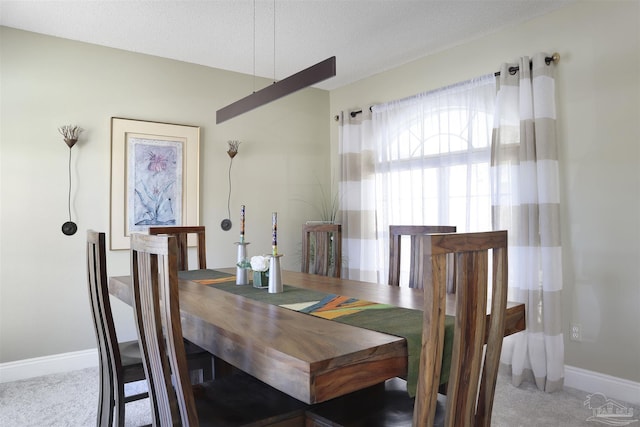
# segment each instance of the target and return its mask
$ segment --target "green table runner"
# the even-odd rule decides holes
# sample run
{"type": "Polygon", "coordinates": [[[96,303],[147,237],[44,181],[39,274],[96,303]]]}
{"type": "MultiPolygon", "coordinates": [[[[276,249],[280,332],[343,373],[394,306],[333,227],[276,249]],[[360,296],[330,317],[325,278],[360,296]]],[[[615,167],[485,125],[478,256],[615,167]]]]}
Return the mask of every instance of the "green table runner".
{"type": "MultiPolygon", "coordinates": [[[[265,289],[257,289],[250,285],[237,286],[234,281],[225,280],[233,275],[213,270],[192,270],[178,273],[180,278],[191,280],[251,299],[310,314],[343,323],[405,338],[408,346],[408,363],[407,388],[410,395],[415,396],[420,357],[423,311],[370,302],[348,297],[300,288],[284,284],[282,293],[270,293],[265,289]]],[[[445,324],[445,340],[441,379],[441,384],[446,383],[449,375],[454,317],[447,316],[445,324]]]]}

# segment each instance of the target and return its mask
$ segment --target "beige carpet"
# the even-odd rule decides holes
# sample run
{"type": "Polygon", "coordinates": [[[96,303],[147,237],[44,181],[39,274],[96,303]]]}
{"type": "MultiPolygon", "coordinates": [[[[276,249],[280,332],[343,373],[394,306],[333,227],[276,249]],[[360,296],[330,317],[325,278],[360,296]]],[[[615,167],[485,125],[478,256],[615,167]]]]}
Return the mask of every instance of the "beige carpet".
{"type": "MultiPolygon", "coordinates": [[[[60,427],[67,426],[72,427],[95,426],[98,391],[98,368],[91,368],[71,372],[0,384],[0,427],[44,427],[49,426],[60,427]]],[[[590,393],[567,388],[563,391],[549,394],[540,392],[530,383],[517,388],[509,384],[506,376],[501,375],[497,386],[493,415],[493,426],[515,427],[522,426],[604,426],[608,424],[587,419],[594,414],[584,403],[590,393]]],[[[136,426],[151,423],[147,399],[140,401],[131,403],[126,405],[126,426],[136,426]]],[[[640,426],[640,407],[633,407],[633,414],[631,426],[640,426]]],[[[137,383],[127,387],[127,392],[146,388],[145,383],[137,383]]],[[[616,402],[628,408],[632,407],[622,402],[616,402]]]]}

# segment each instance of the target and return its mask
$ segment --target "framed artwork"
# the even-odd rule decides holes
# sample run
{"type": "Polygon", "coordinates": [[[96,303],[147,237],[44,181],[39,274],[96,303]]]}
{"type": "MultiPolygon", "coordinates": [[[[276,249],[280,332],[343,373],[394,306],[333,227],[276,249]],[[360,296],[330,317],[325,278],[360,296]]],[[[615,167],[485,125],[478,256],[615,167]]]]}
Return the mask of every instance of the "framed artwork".
{"type": "Polygon", "coordinates": [[[132,232],[147,232],[150,226],[199,225],[199,127],[111,117],[111,219],[110,246],[112,250],[129,249],[129,237],[132,232]]]}

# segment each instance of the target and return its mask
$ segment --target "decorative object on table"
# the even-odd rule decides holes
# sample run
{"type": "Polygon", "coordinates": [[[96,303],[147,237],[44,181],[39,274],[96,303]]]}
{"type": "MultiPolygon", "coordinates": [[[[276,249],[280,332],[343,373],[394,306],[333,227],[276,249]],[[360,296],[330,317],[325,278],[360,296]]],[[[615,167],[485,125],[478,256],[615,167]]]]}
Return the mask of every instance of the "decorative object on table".
{"type": "Polygon", "coordinates": [[[71,220],[71,149],[76,143],[80,134],[84,129],[74,125],[65,125],[58,128],[59,133],[63,136],[65,142],[69,149],[68,174],[69,180],[68,203],[69,220],[64,223],[61,228],[64,235],[72,235],[76,233],[77,229],[76,223],[71,220]]]}
{"type": "Polygon", "coordinates": [[[111,117],[111,223],[110,244],[112,250],[130,248],[130,234],[137,232],[145,233],[150,226],[194,226],[199,224],[199,150],[200,128],[196,126],[181,125],[111,117]]]}
{"type": "Polygon", "coordinates": [[[237,258],[236,285],[245,285],[249,283],[248,276],[248,271],[247,271],[250,266],[247,260],[247,253],[246,246],[250,243],[245,241],[245,205],[241,205],[241,220],[240,241],[235,243],[238,245],[237,258]]]}
{"type": "Polygon", "coordinates": [[[245,230],[245,205],[241,205],[241,218],[240,237],[240,242],[244,242],[245,230]]]}
{"type": "Polygon", "coordinates": [[[275,256],[277,255],[277,212],[273,212],[272,215],[272,255],[275,256]]]}
{"type": "Polygon", "coordinates": [[[237,242],[235,244],[238,246],[237,250],[237,254],[236,285],[245,285],[249,283],[248,276],[248,270],[250,266],[247,260],[247,251],[246,247],[250,242],[237,242]]]}
{"type": "Polygon", "coordinates": [[[230,218],[230,209],[231,187],[232,189],[231,180],[231,171],[234,157],[238,154],[238,148],[242,141],[234,140],[228,140],[228,148],[227,153],[230,157],[230,161],[228,175],[229,190],[228,195],[228,205],[227,203],[228,211],[228,218],[222,220],[221,225],[222,230],[227,231],[231,229],[232,225],[230,218]]]}
{"type": "Polygon", "coordinates": [[[281,254],[278,254],[277,247],[277,212],[272,212],[272,254],[270,258],[268,293],[278,293],[283,292],[283,286],[281,276],[280,260],[281,254]]]}
{"type": "Polygon", "coordinates": [[[279,254],[270,257],[269,273],[268,284],[268,293],[279,293],[283,292],[283,287],[281,275],[280,259],[283,255],[279,254]]]}
{"type": "Polygon", "coordinates": [[[259,255],[251,257],[250,265],[253,272],[253,287],[258,288],[268,288],[269,272],[270,260],[270,256],[262,256],[259,255]]]}

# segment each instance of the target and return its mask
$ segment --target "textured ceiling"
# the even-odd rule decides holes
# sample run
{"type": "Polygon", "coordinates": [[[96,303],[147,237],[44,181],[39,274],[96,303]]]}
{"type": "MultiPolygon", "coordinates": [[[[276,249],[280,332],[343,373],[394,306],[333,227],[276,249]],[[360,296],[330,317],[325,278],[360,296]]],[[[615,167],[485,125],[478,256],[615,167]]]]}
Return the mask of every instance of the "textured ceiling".
{"type": "Polygon", "coordinates": [[[331,90],[466,41],[530,19],[562,7],[577,0],[419,0],[208,0],[151,1],[97,0],[38,1],[34,0],[0,0],[0,24],[4,26],[223,69],[279,80],[332,56],[337,57],[337,76],[314,86],[331,90]]]}

